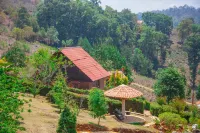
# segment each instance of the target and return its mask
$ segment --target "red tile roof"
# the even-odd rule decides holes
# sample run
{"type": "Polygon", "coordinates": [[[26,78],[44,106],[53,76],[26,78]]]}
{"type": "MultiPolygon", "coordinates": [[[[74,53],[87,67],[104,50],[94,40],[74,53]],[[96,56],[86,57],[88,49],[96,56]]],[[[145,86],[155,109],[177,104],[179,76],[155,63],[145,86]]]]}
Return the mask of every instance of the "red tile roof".
{"type": "Polygon", "coordinates": [[[70,60],[74,63],[74,65],[78,67],[81,71],[93,81],[95,81],[109,76],[110,74],[98,63],[84,50],[80,47],[68,47],[61,50],[61,52],[70,60]]]}

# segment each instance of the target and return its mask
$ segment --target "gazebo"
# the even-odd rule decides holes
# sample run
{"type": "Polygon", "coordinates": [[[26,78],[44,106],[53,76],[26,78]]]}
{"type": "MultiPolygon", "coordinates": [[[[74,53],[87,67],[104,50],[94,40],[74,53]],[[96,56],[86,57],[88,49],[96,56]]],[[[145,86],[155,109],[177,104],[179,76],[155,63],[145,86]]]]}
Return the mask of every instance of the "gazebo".
{"type": "Polygon", "coordinates": [[[117,98],[122,100],[122,113],[125,117],[125,100],[133,98],[139,97],[143,95],[141,92],[126,85],[123,84],[119,86],[109,90],[105,92],[104,91],[104,95],[108,97],[117,98]]]}

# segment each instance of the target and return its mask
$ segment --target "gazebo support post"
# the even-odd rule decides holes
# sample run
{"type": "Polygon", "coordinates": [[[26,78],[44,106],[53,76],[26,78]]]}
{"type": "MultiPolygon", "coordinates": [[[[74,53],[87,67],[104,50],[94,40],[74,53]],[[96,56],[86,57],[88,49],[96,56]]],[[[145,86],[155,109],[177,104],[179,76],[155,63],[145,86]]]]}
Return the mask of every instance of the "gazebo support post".
{"type": "Polygon", "coordinates": [[[125,117],[126,114],[125,109],[125,99],[122,99],[122,113],[125,117]]]}

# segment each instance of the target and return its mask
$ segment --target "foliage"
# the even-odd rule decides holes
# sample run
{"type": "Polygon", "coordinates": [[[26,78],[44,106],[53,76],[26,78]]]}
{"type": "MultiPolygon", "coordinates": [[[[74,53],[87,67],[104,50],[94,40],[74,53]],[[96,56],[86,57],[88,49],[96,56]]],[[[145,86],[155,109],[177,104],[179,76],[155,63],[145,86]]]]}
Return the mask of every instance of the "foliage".
{"type": "Polygon", "coordinates": [[[163,112],[168,112],[177,113],[176,107],[175,109],[173,106],[167,105],[162,105],[162,112],[165,113],[163,112]]]}
{"type": "Polygon", "coordinates": [[[200,52],[199,54],[200,48],[200,35],[198,34],[193,34],[187,38],[184,44],[185,50],[187,52],[188,56],[188,62],[191,74],[192,84],[192,88],[193,90],[196,86],[195,81],[196,81],[196,77],[198,64],[200,61],[200,52]]]}
{"type": "Polygon", "coordinates": [[[186,125],[187,123],[187,121],[183,118],[180,117],[180,115],[169,112],[166,112],[161,114],[160,113],[159,118],[161,122],[165,122],[164,123],[169,129],[170,130],[175,129],[177,125],[182,124],[182,125],[186,125]]]}
{"type": "Polygon", "coordinates": [[[145,100],[144,105],[145,110],[150,110],[151,105],[150,102],[146,101],[145,100]]]}
{"type": "Polygon", "coordinates": [[[77,44],[79,38],[87,38],[91,44],[97,43],[96,44],[104,42],[109,42],[117,45],[117,46],[129,43],[131,44],[133,39],[133,30],[136,26],[136,21],[137,19],[135,14],[131,13],[131,10],[125,9],[120,12],[116,11],[110,7],[106,7],[106,10],[102,9],[102,7],[97,4],[95,4],[91,1],[46,1],[39,5],[37,12],[37,17],[40,27],[44,27],[46,29],[49,27],[54,26],[57,30],[59,34],[59,40],[67,40],[72,39],[75,44],[77,44]]]}
{"type": "Polygon", "coordinates": [[[73,40],[71,39],[67,40],[62,40],[62,46],[67,47],[68,46],[72,46],[73,44],[73,40]]]}
{"type": "Polygon", "coordinates": [[[182,20],[178,26],[177,28],[179,37],[180,38],[182,43],[184,42],[187,37],[191,34],[192,30],[192,25],[194,22],[195,21],[191,18],[187,18],[183,20],[182,20]]]}
{"type": "Polygon", "coordinates": [[[156,31],[160,31],[165,34],[170,35],[173,27],[173,23],[172,18],[166,15],[162,14],[149,12],[146,12],[142,14],[142,18],[144,21],[146,25],[153,27],[155,27],[156,31]]]}
{"type": "Polygon", "coordinates": [[[188,16],[192,18],[194,18],[194,20],[196,23],[200,23],[200,20],[198,16],[199,16],[199,8],[196,8],[188,5],[185,5],[177,7],[176,6],[168,8],[169,9],[165,9],[160,11],[154,11],[155,13],[159,13],[167,15],[171,17],[172,17],[173,21],[173,26],[176,27],[177,27],[180,22],[186,18],[188,18],[188,16]]]}
{"type": "Polygon", "coordinates": [[[136,48],[134,50],[134,54],[132,58],[132,63],[133,67],[139,74],[147,76],[151,76],[152,75],[152,71],[151,73],[153,67],[152,63],[145,57],[140,49],[136,48]]]}
{"type": "Polygon", "coordinates": [[[19,28],[15,28],[17,27],[13,28],[12,33],[13,37],[17,40],[23,40],[24,38],[24,30],[19,28]]]}
{"type": "Polygon", "coordinates": [[[22,85],[22,80],[18,79],[16,75],[17,75],[17,71],[13,68],[3,59],[1,60],[0,61],[0,84],[1,88],[0,91],[0,132],[3,133],[14,133],[18,131],[20,128],[20,130],[24,129],[20,126],[20,124],[19,120],[22,119],[21,114],[20,116],[21,109],[22,104],[23,106],[23,101],[18,98],[18,96],[19,96],[17,92],[22,91],[23,93],[24,89],[22,85]]]}
{"type": "Polygon", "coordinates": [[[3,41],[0,41],[0,49],[3,49],[7,47],[8,46],[7,42],[3,41]]]}
{"type": "Polygon", "coordinates": [[[24,67],[25,65],[26,56],[25,54],[26,50],[24,46],[26,45],[26,44],[18,42],[15,44],[14,45],[14,46],[9,49],[3,56],[5,57],[7,61],[11,63],[16,67],[24,67]]]}
{"type": "Polygon", "coordinates": [[[144,106],[144,101],[140,99],[135,98],[133,99],[132,100],[132,104],[131,102],[132,106],[132,110],[142,114],[144,113],[144,108],[145,104],[144,106]]]}
{"type": "Polygon", "coordinates": [[[35,97],[40,91],[40,89],[44,87],[45,86],[50,87],[52,81],[54,76],[60,69],[65,68],[62,70],[66,70],[66,67],[68,67],[68,63],[70,63],[62,59],[65,57],[61,56],[60,57],[54,56],[52,57],[50,50],[43,48],[41,49],[40,49],[36,52],[32,54],[29,58],[28,62],[32,67],[33,68],[28,67],[27,69],[28,69],[27,71],[29,74],[28,78],[25,74],[25,77],[29,80],[34,83],[32,87],[32,91],[35,97]]]}
{"type": "Polygon", "coordinates": [[[65,107],[65,108],[62,113],[61,112],[60,119],[58,125],[57,133],[76,133],[76,115],[72,112],[71,112],[69,107],[65,107]]]}
{"type": "Polygon", "coordinates": [[[158,97],[157,96],[156,101],[159,105],[166,105],[167,103],[166,97],[158,97]]]}
{"type": "Polygon", "coordinates": [[[151,103],[150,110],[150,111],[152,115],[157,116],[161,113],[159,112],[162,112],[162,106],[158,105],[160,104],[155,103],[151,103]]]}
{"type": "Polygon", "coordinates": [[[116,71],[112,72],[112,73],[107,83],[108,87],[108,88],[112,88],[123,84],[127,85],[128,83],[128,78],[123,74],[124,73],[119,71],[116,71]]]}
{"type": "Polygon", "coordinates": [[[89,53],[92,53],[92,47],[87,38],[79,38],[78,42],[78,46],[80,46],[89,53]]]}
{"type": "Polygon", "coordinates": [[[197,89],[196,97],[199,101],[200,99],[200,84],[197,89]]]}
{"type": "Polygon", "coordinates": [[[186,104],[184,100],[182,99],[173,99],[170,104],[171,106],[175,108],[178,112],[179,113],[185,110],[186,104]]]}
{"type": "Polygon", "coordinates": [[[97,88],[93,89],[90,92],[88,100],[89,100],[89,109],[91,112],[91,116],[95,118],[98,118],[99,119],[98,122],[98,126],[100,122],[100,117],[101,118],[105,118],[104,116],[107,112],[108,106],[107,108],[107,103],[105,99],[105,97],[103,91],[97,88]]]}
{"type": "Polygon", "coordinates": [[[6,18],[6,14],[4,12],[0,11],[0,24],[3,24],[6,18]]]}
{"type": "Polygon", "coordinates": [[[154,91],[157,96],[166,96],[167,98],[167,102],[171,101],[172,99],[176,97],[183,98],[185,97],[185,86],[186,84],[185,77],[181,74],[179,72],[176,68],[169,67],[169,68],[162,69],[158,72],[156,76],[157,80],[155,84],[154,85],[154,91]]]}
{"type": "Polygon", "coordinates": [[[16,22],[15,23],[16,27],[23,28],[26,26],[30,26],[30,22],[31,23],[29,19],[30,16],[26,8],[24,7],[22,7],[18,10],[16,22]]]}

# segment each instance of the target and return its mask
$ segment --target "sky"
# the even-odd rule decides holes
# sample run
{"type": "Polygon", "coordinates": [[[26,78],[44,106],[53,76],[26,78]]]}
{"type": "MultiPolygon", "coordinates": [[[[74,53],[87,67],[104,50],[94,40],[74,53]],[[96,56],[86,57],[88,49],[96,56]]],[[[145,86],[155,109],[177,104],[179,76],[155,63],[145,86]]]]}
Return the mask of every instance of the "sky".
{"type": "Polygon", "coordinates": [[[101,4],[104,8],[107,5],[112,7],[112,8],[117,10],[120,11],[125,8],[131,9],[134,13],[149,11],[155,10],[159,10],[166,9],[170,7],[177,6],[177,7],[182,6],[186,4],[190,6],[193,6],[197,8],[200,7],[200,0],[101,0],[101,4]]]}

